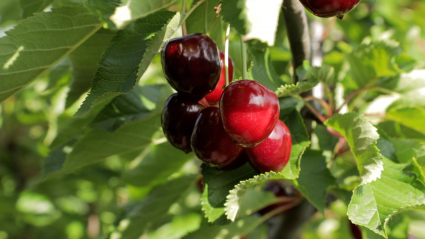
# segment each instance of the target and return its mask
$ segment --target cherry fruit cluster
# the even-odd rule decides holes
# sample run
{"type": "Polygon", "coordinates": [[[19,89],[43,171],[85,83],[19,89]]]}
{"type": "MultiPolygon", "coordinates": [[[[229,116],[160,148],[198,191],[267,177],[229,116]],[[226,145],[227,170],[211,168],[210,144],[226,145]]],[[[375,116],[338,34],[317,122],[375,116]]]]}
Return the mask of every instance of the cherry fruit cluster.
{"type": "MultiPolygon", "coordinates": [[[[162,63],[164,75],[169,83],[177,92],[169,97],[162,112],[162,126],[165,136],[173,146],[187,153],[193,150],[199,159],[209,166],[224,169],[235,168],[249,160],[259,172],[281,171],[288,162],[292,145],[291,135],[285,124],[279,120],[279,102],[275,93],[258,82],[250,80],[242,80],[233,82],[224,89],[225,81],[224,53],[220,52],[215,42],[205,34],[194,34],[173,39],[166,43],[162,51],[162,63]]],[[[233,77],[233,63],[229,56],[228,76],[230,82],[233,77]]]]}

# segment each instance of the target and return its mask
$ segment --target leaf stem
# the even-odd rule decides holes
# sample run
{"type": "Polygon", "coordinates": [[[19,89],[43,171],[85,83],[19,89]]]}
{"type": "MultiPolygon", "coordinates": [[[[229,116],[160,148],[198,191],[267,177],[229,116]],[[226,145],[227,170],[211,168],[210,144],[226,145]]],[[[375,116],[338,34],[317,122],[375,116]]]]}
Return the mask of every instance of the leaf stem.
{"type": "Polygon", "coordinates": [[[349,95],[347,97],[343,103],[335,112],[335,113],[339,113],[343,106],[349,103],[350,100],[359,94],[365,91],[372,90],[381,91],[379,92],[388,93],[395,93],[391,91],[383,88],[377,87],[365,87],[367,88],[362,88],[357,90],[353,92],[349,95]]]}
{"type": "MultiPolygon", "coordinates": [[[[182,19],[180,23],[181,24],[186,21],[186,20],[195,9],[204,2],[207,0],[201,0],[197,2],[195,2],[197,3],[193,5],[184,15],[182,13],[182,19]]],[[[185,1],[187,0],[182,0],[185,1]]]]}
{"type": "Polygon", "coordinates": [[[326,118],[317,111],[310,103],[306,102],[305,103],[305,104],[314,115],[323,123],[326,121],[326,118]]]}
{"type": "Polygon", "coordinates": [[[327,102],[322,99],[317,98],[312,96],[308,96],[304,98],[304,101],[308,101],[313,100],[318,101],[327,112],[327,118],[333,117],[332,116],[332,111],[330,107],[327,102]]]}
{"type": "Polygon", "coordinates": [[[247,68],[247,64],[246,47],[242,37],[241,35],[241,47],[242,63],[242,73],[243,79],[248,79],[247,68]]]}
{"type": "Polygon", "coordinates": [[[225,69],[225,84],[226,88],[228,86],[230,82],[229,81],[229,77],[228,64],[229,64],[228,60],[229,56],[228,52],[229,48],[229,40],[230,28],[230,24],[228,24],[226,32],[225,41],[225,55],[224,59],[225,69]]]}

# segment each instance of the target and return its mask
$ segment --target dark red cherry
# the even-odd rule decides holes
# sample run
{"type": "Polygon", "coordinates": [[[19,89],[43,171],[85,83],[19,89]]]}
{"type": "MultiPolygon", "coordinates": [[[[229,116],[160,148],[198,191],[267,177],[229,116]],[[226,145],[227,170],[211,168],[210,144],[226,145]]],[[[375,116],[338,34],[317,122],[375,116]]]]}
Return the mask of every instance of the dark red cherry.
{"type": "Polygon", "coordinates": [[[230,164],[223,167],[219,167],[220,170],[226,170],[224,171],[233,170],[240,167],[246,163],[249,162],[249,159],[247,154],[244,149],[239,156],[238,156],[236,160],[235,160],[231,163],[230,164]]]}
{"type": "Polygon", "coordinates": [[[202,109],[206,108],[199,103],[197,99],[190,96],[178,93],[175,93],[169,97],[165,104],[162,114],[161,121],[163,130],[166,137],[171,144],[175,147],[182,150],[186,153],[191,152],[190,140],[191,136],[196,120],[202,109]]]}
{"type": "MultiPolygon", "coordinates": [[[[225,78],[225,55],[223,51],[220,51],[220,58],[222,66],[221,73],[218,83],[214,91],[207,95],[205,98],[209,103],[209,104],[213,105],[218,103],[223,92],[226,81],[225,78]]],[[[228,74],[229,82],[233,81],[234,64],[230,56],[228,58],[228,74]]]]}
{"type": "Polygon", "coordinates": [[[269,172],[269,171],[280,172],[285,166],[289,160],[292,146],[292,140],[290,132],[286,125],[279,119],[272,132],[268,138],[264,142],[257,146],[250,148],[245,149],[248,155],[251,162],[258,171],[262,173],[269,172]]]}
{"type": "Polygon", "coordinates": [[[329,17],[333,17],[335,16],[341,19],[342,19],[343,15],[350,11],[357,6],[360,1],[361,0],[300,0],[300,1],[304,6],[306,8],[315,15],[321,17],[325,18],[329,17]]]}
{"type": "MultiPolygon", "coordinates": [[[[274,193],[275,196],[279,199],[286,197],[286,198],[293,197],[294,197],[294,195],[293,191],[295,190],[293,187],[285,185],[283,181],[279,180],[269,180],[263,190],[265,191],[274,193]]],[[[292,202],[289,201],[287,202],[281,202],[275,203],[265,207],[258,211],[261,215],[264,215],[276,209],[285,206],[292,202]]],[[[285,211],[280,214],[285,214],[289,211],[285,211]]]]}
{"type": "Polygon", "coordinates": [[[359,227],[360,226],[358,226],[354,224],[350,221],[349,222],[350,228],[352,235],[354,238],[355,239],[360,239],[364,238],[362,237],[362,233],[359,227]]]}
{"type": "Polygon", "coordinates": [[[197,157],[209,166],[214,167],[223,167],[230,164],[238,158],[243,149],[242,147],[235,145],[225,131],[222,124],[219,108],[214,106],[203,109],[197,119],[191,138],[191,146],[197,157]]]}
{"type": "Polygon", "coordinates": [[[212,92],[215,88],[220,77],[221,67],[219,52],[216,44],[211,38],[204,34],[193,34],[173,39],[166,43],[162,51],[161,55],[163,71],[167,80],[172,87],[179,92],[193,95],[200,99],[212,92]]]}
{"type": "Polygon", "coordinates": [[[271,133],[279,117],[279,102],[275,93],[271,90],[256,81],[248,80],[241,80],[232,83],[225,89],[220,100],[220,108],[223,124],[226,131],[235,144],[245,147],[253,147],[264,141],[271,133]]]}

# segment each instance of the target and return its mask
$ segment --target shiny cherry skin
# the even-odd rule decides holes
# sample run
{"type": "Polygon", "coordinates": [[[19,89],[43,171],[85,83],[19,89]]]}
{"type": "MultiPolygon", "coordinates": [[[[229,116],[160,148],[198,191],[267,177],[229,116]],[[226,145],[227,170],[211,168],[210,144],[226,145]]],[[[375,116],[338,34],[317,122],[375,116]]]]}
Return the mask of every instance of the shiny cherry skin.
{"type": "Polygon", "coordinates": [[[357,6],[360,1],[361,0],[300,0],[300,1],[304,6],[307,9],[312,13],[317,16],[324,18],[333,17],[335,16],[341,19],[342,19],[343,15],[350,11],[357,6]]]}
{"type": "MultiPolygon", "coordinates": [[[[295,189],[286,185],[280,180],[269,180],[263,190],[265,191],[274,193],[274,195],[278,198],[286,197],[290,197],[294,196],[293,190],[294,191],[295,189]]],[[[264,215],[278,208],[288,205],[291,202],[278,202],[280,203],[275,203],[265,207],[258,211],[261,215],[264,215]]],[[[285,211],[280,214],[283,215],[285,214],[289,211],[285,211]]]]}
{"type": "Polygon", "coordinates": [[[259,172],[263,173],[271,171],[278,172],[282,171],[285,166],[289,160],[292,146],[292,140],[290,132],[286,125],[279,119],[272,132],[268,138],[264,142],[257,146],[251,148],[247,148],[246,151],[252,164],[259,172]]]}
{"type": "Polygon", "coordinates": [[[171,86],[176,90],[181,93],[191,94],[199,99],[201,99],[214,90],[218,82],[221,71],[220,55],[216,44],[211,38],[204,34],[193,34],[173,39],[166,43],[162,51],[161,57],[163,70],[165,76],[171,86]]]}
{"type": "MultiPolygon", "coordinates": [[[[223,92],[226,81],[225,76],[225,55],[223,51],[220,51],[220,58],[222,66],[220,77],[217,85],[213,92],[212,92],[205,97],[205,99],[210,103],[208,104],[214,105],[218,103],[223,92]]],[[[234,65],[233,61],[229,55],[228,60],[228,74],[229,82],[232,82],[233,79],[234,65]]]]}
{"type": "Polygon", "coordinates": [[[232,83],[225,89],[220,100],[220,110],[223,123],[225,129],[234,143],[246,147],[253,147],[264,141],[271,133],[279,117],[279,102],[275,93],[258,82],[250,80],[241,80],[232,83]]]}
{"type": "Polygon", "coordinates": [[[215,106],[211,106],[202,110],[196,121],[195,127],[191,137],[191,146],[197,157],[210,167],[223,167],[230,164],[238,158],[243,149],[242,147],[235,145],[225,131],[222,124],[219,108],[215,106]]]}
{"type": "Polygon", "coordinates": [[[164,108],[162,112],[161,122],[164,134],[170,143],[175,147],[187,153],[192,151],[190,144],[190,140],[197,118],[201,111],[201,110],[205,108],[202,104],[199,103],[197,99],[190,96],[178,93],[175,93],[169,97],[165,104],[164,108]]]}
{"type": "Polygon", "coordinates": [[[238,156],[236,160],[235,160],[231,163],[230,164],[223,167],[218,167],[218,169],[226,171],[232,170],[236,169],[240,167],[246,163],[249,162],[249,158],[244,149],[239,156],[238,156]]]}

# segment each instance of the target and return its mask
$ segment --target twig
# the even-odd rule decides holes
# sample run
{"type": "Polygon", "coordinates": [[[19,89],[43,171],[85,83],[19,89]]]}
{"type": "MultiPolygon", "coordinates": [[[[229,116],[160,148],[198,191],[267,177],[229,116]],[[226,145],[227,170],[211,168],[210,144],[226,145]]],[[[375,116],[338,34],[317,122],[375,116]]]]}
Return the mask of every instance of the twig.
{"type": "Polygon", "coordinates": [[[327,102],[322,99],[317,98],[312,96],[308,96],[304,98],[305,101],[309,101],[312,100],[318,101],[327,112],[327,118],[331,118],[332,116],[332,111],[330,107],[327,102]]]}
{"type": "Polygon", "coordinates": [[[326,118],[317,111],[310,103],[306,102],[305,103],[305,104],[312,113],[323,123],[326,121],[326,118]]]}

